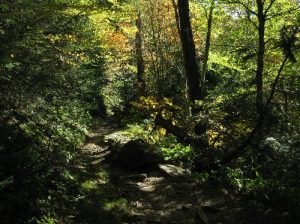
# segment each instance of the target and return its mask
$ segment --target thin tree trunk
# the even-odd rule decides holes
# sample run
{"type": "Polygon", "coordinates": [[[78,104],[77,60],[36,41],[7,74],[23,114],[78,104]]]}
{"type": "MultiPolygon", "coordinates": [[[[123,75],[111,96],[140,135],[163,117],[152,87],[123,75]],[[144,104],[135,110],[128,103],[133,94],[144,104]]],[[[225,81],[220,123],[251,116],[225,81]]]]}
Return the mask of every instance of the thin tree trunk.
{"type": "Polygon", "coordinates": [[[181,36],[180,20],[179,18],[178,7],[175,1],[176,0],[172,0],[172,3],[174,10],[175,17],[177,29],[179,36],[181,36]]]}
{"type": "Polygon", "coordinates": [[[209,54],[211,42],[212,25],[213,19],[213,12],[215,5],[215,0],[212,0],[211,3],[208,17],[207,24],[207,31],[205,45],[205,49],[203,63],[203,67],[201,75],[202,75],[200,82],[201,92],[202,96],[203,96],[205,88],[205,83],[207,68],[208,64],[209,54]]]}
{"type": "Polygon", "coordinates": [[[264,64],[265,44],[265,24],[266,20],[264,12],[264,4],[262,0],[256,0],[257,5],[258,31],[259,38],[258,41],[257,64],[256,79],[256,87],[257,91],[256,100],[256,108],[258,116],[260,116],[263,112],[263,107],[264,109],[263,102],[263,82],[264,64]]]}
{"type": "MultiPolygon", "coordinates": [[[[174,11],[175,18],[177,30],[178,36],[179,37],[181,38],[181,32],[180,21],[178,9],[178,5],[177,5],[175,0],[172,0],[172,3],[174,11]]],[[[188,89],[187,77],[185,75],[184,82],[185,82],[184,89],[185,99],[187,99],[188,102],[189,96],[188,89]]],[[[190,103],[186,102],[185,107],[185,108],[189,115],[191,115],[191,113],[190,109],[189,104],[190,103]]]]}
{"type": "Polygon", "coordinates": [[[247,139],[239,146],[233,151],[227,155],[224,159],[216,163],[214,163],[210,164],[203,168],[203,170],[215,170],[222,166],[227,164],[229,163],[243,154],[248,150],[247,146],[249,146],[254,138],[255,138],[263,126],[266,118],[270,112],[272,104],[272,100],[273,100],[280,77],[285,65],[288,60],[289,59],[286,55],[277,73],[277,75],[272,85],[271,91],[270,93],[265,107],[257,120],[256,125],[252,130],[247,139]]]}
{"type": "Polygon", "coordinates": [[[196,100],[202,99],[201,95],[200,86],[200,74],[198,69],[198,65],[196,61],[196,56],[195,45],[192,30],[190,18],[189,1],[187,0],[178,0],[178,8],[180,27],[180,35],[183,53],[184,58],[184,62],[187,79],[189,100],[193,102],[196,100]]]}
{"type": "Polygon", "coordinates": [[[137,69],[137,76],[139,92],[139,95],[143,95],[145,94],[145,90],[144,71],[144,63],[142,45],[142,21],[140,13],[139,12],[137,20],[136,21],[137,30],[136,35],[136,51],[137,69]]]}

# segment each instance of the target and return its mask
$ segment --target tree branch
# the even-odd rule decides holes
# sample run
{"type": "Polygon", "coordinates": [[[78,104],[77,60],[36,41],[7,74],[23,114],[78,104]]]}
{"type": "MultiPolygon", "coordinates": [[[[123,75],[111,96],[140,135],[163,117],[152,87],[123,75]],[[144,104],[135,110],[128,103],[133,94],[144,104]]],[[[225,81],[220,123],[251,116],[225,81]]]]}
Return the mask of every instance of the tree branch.
{"type": "Polygon", "coordinates": [[[272,15],[268,15],[264,14],[266,15],[266,20],[270,20],[271,19],[282,15],[287,14],[300,9],[300,6],[296,8],[292,8],[288,10],[278,13],[270,14],[272,15]]]}
{"type": "Polygon", "coordinates": [[[258,25],[252,20],[249,13],[247,13],[247,17],[248,21],[252,23],[257,30],[259,29],[258,25]]]}
{"type": "Polygon", "coordinates": [[[244,3],[240,1],[230,1],[227,3],[232,4],[238,4],[242,6],[249,12],[257,16],[258,14],[258,13],[250,9],[249,6],[244,3]]]}
{"type": "Polygon", "coordinates": [[[255,126],[251,132],[246,140],[238,147],[232,152],[223,159],[222,161],[213,163],[208,165],[209,166],[204,167],[204,170],[215,170],[219,168],[220,166],[225,165],[229,163],[233,160],[237,158],[247,151],[247,146],[251,145],[252,140],[253,140],[257,133],[263,125],[263,123],[265,119],[269,113],[271,108],[272,99],[273,99],[278,82],[285,65],[288,59],[288,55],[287,57],[286,55],[279,69],[276,77],[273,83],[271,91],[269,96],[267,102],[265,109],[259,118],[255,126]]]}
{"type": "Polygon", "coordinates": [[[270,4],[268,6],[264,12],[264,15],[267,15],[268,12],[276,0],[271,0],[270,4]]]}

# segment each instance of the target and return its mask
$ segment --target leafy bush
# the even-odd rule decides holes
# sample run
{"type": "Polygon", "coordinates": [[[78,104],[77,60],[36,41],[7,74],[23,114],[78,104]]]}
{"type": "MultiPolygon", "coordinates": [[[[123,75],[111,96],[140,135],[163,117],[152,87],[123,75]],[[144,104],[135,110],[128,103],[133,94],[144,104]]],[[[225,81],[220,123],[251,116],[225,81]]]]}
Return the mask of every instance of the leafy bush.
{"type": "Polygon", "coordinates": [[[131,124],[126,127],[128,128],[122,131],[121,130],[121,134],[126,136],[130,138],[141,138],[147,142],[154,145],[160,149],[162,154],[166,160],[176,162],[180,162],[191,163],[193,156],[193,151],[191,147],[177,142],[176,137],[170,134],[167,134],[165,129],[159,128],[156,130],[152,131],[153,127],[153,120],[144,120],[143,124],[131,124]]]}
{"type": "Polygon", "coordinates": [[[228,179],[232,186],[239,191],[243,192],[243,193],[247,194],[251,193],[255,191],[261,191],[269,188],[271,183],[264,179],[262,175],[259,171],[255,170],[255,176],[251,178],[247,177],[244,173],[241,168],[233,169],[227,167],[227,171],[226,171],[228,179]]]}
{"type": "Polygon", "coordinates": [[[0,46],[1,52],[0,61],[0,94],[0,214],[2,223],[20,223],[41,221],[47,223],[53,223],[55,218],[65,210],[71,194],[76,193],[76,178],[71,169],[74,158],[78,152],[78,148],[84,140],[90,125],[91,117],[89,113],[99,102],[99,90],[102,84],[102,53],[99,41],[93,30],[89,17],[84,13],[78,14],[77,10],[70,6],[74,3],[68,2],[70,8],[65,8],[65,1],[0,1],[0,46]]]}

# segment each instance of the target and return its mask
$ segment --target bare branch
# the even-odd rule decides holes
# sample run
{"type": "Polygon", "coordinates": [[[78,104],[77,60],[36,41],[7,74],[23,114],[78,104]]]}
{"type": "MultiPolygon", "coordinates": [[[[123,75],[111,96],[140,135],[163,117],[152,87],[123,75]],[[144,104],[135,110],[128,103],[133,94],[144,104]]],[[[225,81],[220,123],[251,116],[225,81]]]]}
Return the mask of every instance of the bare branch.
{"type": "Polygon", "coordinates": [[[249,8],[250,7],[241,1],[237,0],[235,1],[230,1],[227,3],[232,4],[238,4],[245,8],[247,11],[257,16],[258,14],[258,13],[249,8]]]}

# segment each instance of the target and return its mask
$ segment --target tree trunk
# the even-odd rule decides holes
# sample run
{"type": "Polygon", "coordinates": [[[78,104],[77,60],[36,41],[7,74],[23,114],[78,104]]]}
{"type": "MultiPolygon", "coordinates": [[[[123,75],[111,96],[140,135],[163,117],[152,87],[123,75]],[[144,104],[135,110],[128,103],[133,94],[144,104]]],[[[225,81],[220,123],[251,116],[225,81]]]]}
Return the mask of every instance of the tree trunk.
{"type": "Polygon", "coordinates": [[[202,75],[200,82],[201,92],[202,96],[203,96],[205,88],[205,81],[208,63],[210,47],[211,43],[212,21],[213,23],[213,12],[215,4],[215,0],[212,0],[211,3],[208,17],[207,24],[207,31],[205,45],[205,49],[203,63],[203,67],[201,75],[202,75]]]}
{"type": "Polygon", "coordinates": [[[174,9],[174,13],[176,22],[176,25],[179,36],[181,36],[180,20],[179,18],[178,7],[175,1],[176,0],[172,0],[172,4],[174,9]]]}
{"type": "Polygon", "coordinates": [[[142,21],[140,13],[139,13],[137,18],[136,21],[137,30],[136,35],[136,51],[137,69],[137,73],[138,87],[139,95],[141,96],[145,94],[145,90],[144,71],[144,63],[142,45],[142,21]]]}
{"type": "Polygon", "coordinates": [[[256,91],[257,89],[256,98],[256,108],[258,116],[260,116],[263,112],[263,107],[264,109],[263,102],[263,82],[264,64],[265,44],[265,24],[266,20],[264,12],[264,4],[262,0],[256,0],[257,5],[258,31],[259,38],[258,41],[257,61],[256,82],[256,91]]]}
{"type": "Polygon", "coordinates": [[[189,100],[193,102],[202,99],[201,95],[200,86],[200,74],[198,69],[198,65],[196,61],[196,53],[191,24],[189,12],[190,12],[189,7],[189,0],[178,0],[178,8],[180,27],[180,35],[183,53],[184,59],[185,69],[187,78],[188,92],[189,100]]]}

